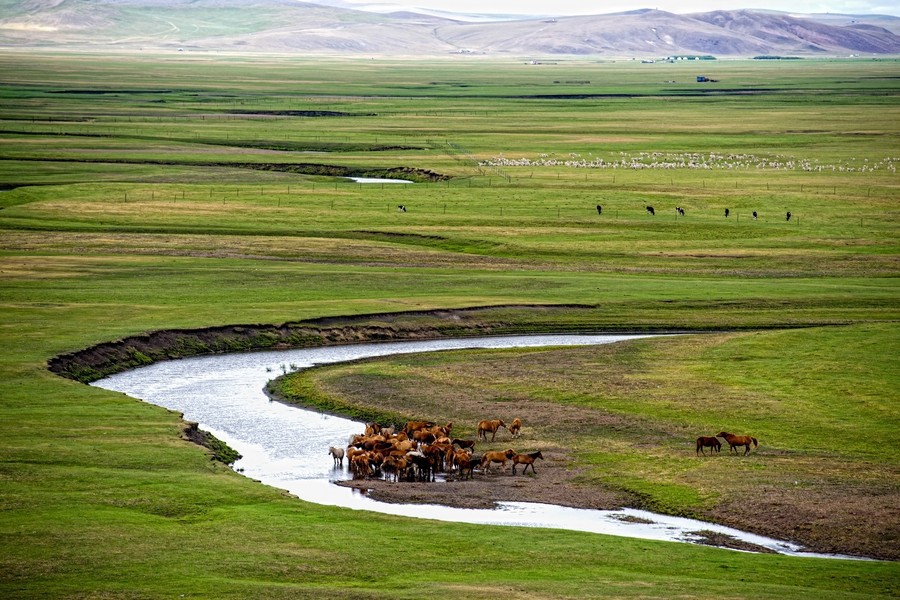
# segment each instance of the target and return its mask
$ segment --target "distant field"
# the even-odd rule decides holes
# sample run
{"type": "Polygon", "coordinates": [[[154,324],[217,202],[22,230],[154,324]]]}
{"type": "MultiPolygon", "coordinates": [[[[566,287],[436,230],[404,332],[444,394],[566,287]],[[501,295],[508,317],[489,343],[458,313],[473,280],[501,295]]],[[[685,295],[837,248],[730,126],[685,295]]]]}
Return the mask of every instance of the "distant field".
{"type": "MultiPolygon", "coordinates": [[[[112,56],[0,53],[0,363],[1,588],[8,597],[210,597],[412,598],[450,594],[466,598],[653,597],[824,598],[895,597],[899,592],[897,563],[798,559],[540,530],[496,530],[367,515],[300,503],[209,460],[204,450],[181,440],[179,415],[50,374],[45,363],[58,354],[148,331],[404,311],[501,305],[584,305],[539,317],[509,308],[498,316],[513,329],[739,331],[680,343],[683,363],[656,346],[625,347],[621,354],[547,353],[544,365],[578,364],[573,376],[545,381],[528,361],[540,354],[496,358],[496,371],[466,380],[476,355],[366,364],[366,377],[402,374],[402,384],[452,397],[477,387],[499,396],[517,386],[522,397],[619,415],[628,425],[614,436],[570,440],[574,458],[589,468],[579,483],[638,494],[662,510],[722,516],[733,496],[709,488],[680,442],[723,420],[723,394],[741,401],[726,417],[766,437],[767,451],[742,464],[742,489],[772,488],[774,496],[798,503],[794,480],[836,499],[857,488],[863,497],[891,498],[899,484],[889,425],[899,417],[894,397],[897,346],[900,110],[896,60],[719,61],[700,64],[560,62],[317,60],[284,57],[112,56]],[[631,447],[642,423],[671,438],[650,447],[631,447]],[[409,178],[413,184],[356,184],[349,175],[409,178]],[[399,547],[389,568],[371,566],[372,549],[399,547]],[[618,384],[593,385],[592,368],[618,384]],[[718,83],[696,83],[702,73],[718,83]]],[[[842,509],[841,540],[864,530],[866,544],[835,543],[832,550],[876,553],[893,561],[899,514],[863,503],[842,509]]],[[[366,403],[340,381],[341,370],[322,389],[366,403]]],[[[789,531],[772,519],[775,532],[815,539],[821,531],[789,531]]],[[[729,476],[718,462],[708,475],[716,483],[729,476]]]]}

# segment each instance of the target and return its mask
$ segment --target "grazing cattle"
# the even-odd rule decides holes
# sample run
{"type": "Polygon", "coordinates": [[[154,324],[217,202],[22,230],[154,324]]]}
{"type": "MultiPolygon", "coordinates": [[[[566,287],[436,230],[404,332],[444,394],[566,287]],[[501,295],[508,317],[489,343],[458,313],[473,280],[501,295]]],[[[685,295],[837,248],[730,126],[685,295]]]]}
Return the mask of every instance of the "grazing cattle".
{"type": "Polygon", "coordinates": [[[786,214],[786,221],[790,221],[792,214],[789,210],[786,214]]]}
{"type": "Polygon", "coordinates": [[[676,207],[676,211],[677,215],[679,215],[683,217],[685,216],[685,212],[683,208],[681,207],[676,207]]]}
{"type": "Polygon", "coordinates": [[[702,436],[697,438],[696,443],[696,453],[705,455],[704,447],[711,447],[711,452],[714,451],[719,452],[721,448],[721,444],[717,437],[712,437],[702,436]]]}
{"type": "Polygon", "coordinates": [[[518,418],[514,418],[514,419],[511,423],[508,428],[509,433],[511,434],[513,438],[517,438],[519,436],[522,425],[522,421],[518,418]]]}
{"type": "Polygon", "coordinates": [[[597,206],[596,204],[596,210],[597,208],[598,215],[602,214],[602,206],[598,204],[597,206]]]}
{"type": "Polygon", "coordinates": [[[398,210],[402,212],[407,212],[405,205],[401,204],[397,206],[398,210]]]}
{"type": "Polygon", "coordinates": [[[757,220],[758,216],[758,215],[757,211],[753,211],[752,214],[752,216],[753,220],[757,220]]]}
{"type": "Polygon", "coordinates": [[[654,207],[648,205],[645,208],[648,214],[653,215],[655,215],[655,211],[654,207]]]}
{"type": "Polygon", "coordinates": [[[495,462],[497,463],[501,463],[501,468],[505,468],[507,460],[513,459],[516,455],[515,451],[511,449],[508,449],[504,451],[496,451],[486,452],[482,457],[480,463],[480,467],[486,472],[490,469],[490,465],[495,462]]]}
{"type": "Polygon", "coordinates": [[[514,476],[516,473],[516,466],[520,464],[524,464],[523,475],[527,472],[527,468],[531,466],[533,472],[536,476],[536,472],[534,468],[534,463],[536,459],[544,460],[541,451],[535,451],[535,452],[523,454],[516,454],[512,459],[512,471],[514,476]]]}
{"type": "Polygon", "coordinates": [[[730,451],[737,453],[736,447],[744,446],[745,450],[744,455],[749,454],[751,444],[758,448],[758,443],[757,439],[750,436],[739,436],[723,431],[718,433],[716,437],[720,437],[726,440],[730,447],[730,451]]]}
{"type": "Polygon", "coordinates": [[[334,458],[334,467],[342,467],[345,454],[344,448],[334,447],[329,447],[329,454],[334,458]]]}
{"type": "Polygon", "coordinates": [[[730,211],[727,207],[724,212],[726,218],[728,218],[730,213],[730,211]]]}
{"type": "Polygon", "coordinates": [[[499,419],[493,420],[483,420],[478,423],[476,438],[483,437],[484,440],[487,441],[486,433],[491,431],[492,435],[491,441],[494,441],[496,433],[500,427],[506,427],[505,423],[499,419]]]}

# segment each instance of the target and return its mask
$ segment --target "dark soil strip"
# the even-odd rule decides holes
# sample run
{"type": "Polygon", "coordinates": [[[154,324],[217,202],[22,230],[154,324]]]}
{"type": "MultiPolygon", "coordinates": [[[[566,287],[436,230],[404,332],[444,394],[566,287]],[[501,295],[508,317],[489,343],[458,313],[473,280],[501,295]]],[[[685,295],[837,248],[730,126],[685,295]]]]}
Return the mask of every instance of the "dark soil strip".
{"type": "Polygon", "coordinates": [[[211,450],[212,454],[210,458],[221,462],[230,465],[240,459],[241,455],[210,433],[199,429],[198,423],[192,422],[186,422],[182,431],[182,437],[187,440],[211,450]]]}
{"type": "MultiPolygon", "coordinates": [[[[193,138],[163,138],[155,136],[134,135],[130,136],[121,136],[117,135],[116,138],[138,139],[145,140],[159,140],[167,142],[179,141],[184,143],[210,145],[239,148],[248,148],[289,152],[320,152],[324,153],[345,152],[419,151],[426,149],[420,146],[380,144],[348,143],[350,142],[264,141],[208,140],[193,138]]],[[[0,129],[0,135],[55,137],[110,138],[110,134],[102,133],[76,132],[58,131],[26,131],[7,129],[0,129]]]]}
{"type": "Polygon", "coordinates": [[[229,114],[249,115],[270,116],[320,117],[363,117],[378,116],[377,113],[353,113],[337,111],[321,110],[228,110],[229,114]]]}
{"type": "Polygon", "coordinates": [[[85,383],[95,381],[111,374],[165,360],[201,355],[244,351],[314,347],[378,341],[434,339],[457,337],[564,331],[566,326],[554,322],[554,316],[571,315],[573,310],[591,311],[592,307],[582,305],[546,306],[517,305],[431,311],[414,311],[346,317],[330,317],[273,325],[233,325],[186,330],[182,329],[157,331],[99,344],[86,349],[53,357],[47,367],[56,374],[85,383]]]}
{"type": "Polygon", "coordinates": [[[765,547],[741,540],[729,535],[707,530],[694,532],[695,537],[694,539],[695,543],[716,547],[760,553],[776,554],[775,551],[765,547]]]}
{"type": "Polygon", "coordinates": [[[449,176],[429,170],[407,167],[346,167],[348,166],[310,163],[233,162],[142,160],[116,159],[92,159],[56,158],[50,159],[27,157],[19,157],[12,159],[0,158],[2,160],[41,162],[108,164],[132,164],[170,166],[231,168],[294,173],[298,174],[337,177],[356,177],[398,179],[405,179],[416,182],[443,181],[450,179],[449,176]]]}

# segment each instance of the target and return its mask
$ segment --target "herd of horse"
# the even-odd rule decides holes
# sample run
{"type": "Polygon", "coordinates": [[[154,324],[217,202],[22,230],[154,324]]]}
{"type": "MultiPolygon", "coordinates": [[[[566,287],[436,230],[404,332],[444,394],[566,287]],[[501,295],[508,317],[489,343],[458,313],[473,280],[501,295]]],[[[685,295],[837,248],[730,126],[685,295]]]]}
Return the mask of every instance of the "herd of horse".
{"type": "Polygon", "coordinates": [[[751,445],[758,448],[758,441],[755,437],[744,435],[736,435],[723,431],[713,436],[701,436],[696,439],[696,454],[705,454],[704,448],[710,448],[710,455],[714,451],[718,453],[721,449],[722,444],[718,438],[723,438],[729,444],[730,452],[738,453],[737,448],[744,447],[744,455],[750,454],[751,445]]]}
{"type": "MultiPolygon", "coordinates": [[[[474,448],[478,442],[495,442],[498,430],[506,428],[512,439],[519,438],[523,422],[518,417],[508,425],[501,419],[482,420],[477,423],[475,439],[451,438],[452,422],[442,425],[425,421],[410,421],[399,432],[392,427],[383,427],[375,423],[368,423],[364,434],[352,436],[346,448],[331,446],[328,453],[333,457],[335,468],[343,468],[345,457],[353,477],[361,479],[382,478],[391,481],[435,481],[437,472],[463,480],[472,479],[477,468],[484,475],[494,473],[493,468],[497,464],[501,473],[511,463],[511,473],[516,476],[518,465],[525,465],[521,474],[526,474],[529,466],[536,477],[535,462],[544,458],[540,450],[522,453],[510,448],[503,450],[490,450],[477,455],[474,448]]],[[[730,452],[738,454],[738,448],[744,448],[743,456],[749,454],[752,446],[758,448],[758,441],[755,437],[722,431],[714,436],[701,436],[696,439],[696,454],[706,456],[705,449],[718,453],[722,446],[721,438],[730,446],[730,452]]]]}
{"type": "Polygon", "coordinates": [[[478,422],[476,440],[451,437],[453,424],[440,425],[424,421],[410,421],[399,432],[392,427],[383,427],[376,423],[368,423],[364,434],[352,436],[346,448],[331,446],[328,453],[333,457],[335,468],[342,468],[346,457],[352,476],[357,479],[382,478],[392,481],[435,481],[436,473],[442,473],[465,480],[472,478],[476,468],[483,474],[493,473],[492,468],[497,463],[502,471],[510,462],[514,476],[518,465],[524,465],[523,475],[529,467],[536,476],[535,461],[544,458],[540,450],[521,454],[511,448],[501,451],[487,451],[480,455],[475,453],[475,445],[481,440],[488,441],[487,434],[491,434],[491,442],[495,441],[498,430],[506,428],[513,439],[520,437],[522,419],[516,418],[507,426],[502,419],[485,420],[478,422]]]}

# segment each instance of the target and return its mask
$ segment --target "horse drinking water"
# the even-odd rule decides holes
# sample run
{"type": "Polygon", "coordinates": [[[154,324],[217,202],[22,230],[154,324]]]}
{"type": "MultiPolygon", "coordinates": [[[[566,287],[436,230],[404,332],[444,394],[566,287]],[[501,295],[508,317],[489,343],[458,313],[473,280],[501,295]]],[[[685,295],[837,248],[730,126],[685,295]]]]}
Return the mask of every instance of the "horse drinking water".
{"type": "Polygon", "coordinates": [[[345,454],[344,449],[339,447],[329,447],[329,454],[334,458],[334,467],[342,467],[345,454]]]}

